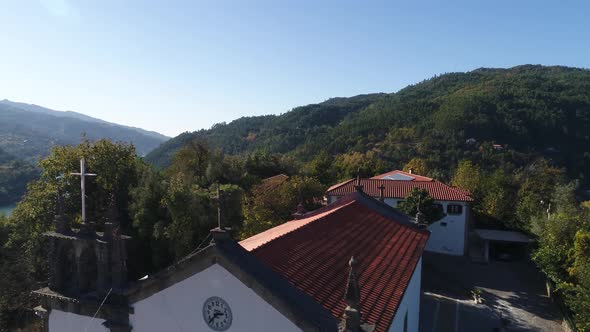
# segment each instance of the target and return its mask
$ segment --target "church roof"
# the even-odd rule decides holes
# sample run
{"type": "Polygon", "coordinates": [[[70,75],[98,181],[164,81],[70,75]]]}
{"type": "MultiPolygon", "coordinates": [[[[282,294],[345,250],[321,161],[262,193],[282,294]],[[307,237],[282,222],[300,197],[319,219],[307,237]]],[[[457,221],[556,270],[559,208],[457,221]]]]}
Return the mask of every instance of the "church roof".
{"type": "MultiPolygon", "coordinates": [[[[474,200],[468,191],[460,188],[450,186],[436,180],[428,181],[387,180],[370,178],[371,179],[361,179],[361,184],[365,193],[371,196],[376,197],[380,196],[380,192],[379,187],[384,186],[384,197],[391,198],[405,198],[410,191],[414,188],[425,189],[433,199],[437,200],[452,201],[462,201],[469,202],[474,200]]],[[[326,193],[327,195],[342,196],[355,191],[354,187],[356,183],[356,179],[352,179],[348,181],[335,186],[330,187],[326,193]]]]}
{"type": "Polygon", "coordinates": [[[255,257],[286,278],[288,282],[312,297],[335,317],[340,318],[346,306],[344,299],[348,272],[348,261],[352,255],[358,261],[359,285],[361,296],[361,311],[364,322],[376,325],[376,331],[387,331],[423,252],[429,234],[427,230],[420,229],[410,222],[407,216],[361,192],[353,192],[334,203],[306,215],[301,219],[290,221],[240,242],[243,247],[251,252],[255,257]]]}

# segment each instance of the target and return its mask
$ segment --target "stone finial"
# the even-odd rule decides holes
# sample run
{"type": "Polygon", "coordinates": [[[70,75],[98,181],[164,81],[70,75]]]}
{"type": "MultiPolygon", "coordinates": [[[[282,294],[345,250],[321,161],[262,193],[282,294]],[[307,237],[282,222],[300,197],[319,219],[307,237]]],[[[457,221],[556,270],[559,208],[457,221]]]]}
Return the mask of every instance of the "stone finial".
{"type": "Polygon", "coordinates": [[[104,225],[104,232],[103,239],[108,240],[120,237],[121,235],[120,227],[119,216],[116,200],[116,196],[113,192],[110,196],[109,206],[107,212],[107,220],[104,225]]]}
{"type": "Polygon", "coordinates": [[[384,202],[385,199],[384,194],[385,187],[382,183],[378,188],[380,192],[379,197],[379,201],[384,202]]]}
{"type": "Polygon", "coordinates": [[[352,256],[349,262],[350,269],[344,298],[347,304],[339,328],[339,332],[369,332],[374,331],[374,325],[366,324],[361,323],[360,300],[360,290],[358,282],[357,270],[357,262],[352,256]]]}
{"type": "Polygon", "coordinates": [[[217,227],[210,231],[213,239],[213,241],[219,241],[227,239],[231,236],[230,235],[223,225],[223,217],[222,213],[224,192],[220,188],[218,184],[217,189],[217,195],[216,199],[217,205],[217,227]]]}
{"type": "Polygon", "coordinates": [[[107,214],[108,222],[118,226],[120,224],[119,219],[119,214],[116,195],[113,193],[111,193],[110,197],[108,210],[107,214]]]}
{"type": "Polygon", "coordinates": [[[357,266],[357,262],[355,260],[352,256],[349,261],[349,274],[347,282],[346,290],[344,298],[348,305],[355,308],[358,308],[360,300],[360,295],[357,276],[356,270],[357,266]]]}
{"type": "Polygon", "coordinates": [[[356,184],[355,183],[354,188],[356,191],[363,192],[363,186],[361,184],[360,171],[357,175],[356,184]]]}
{"type": "Polygon", "coordinates": [[[426,223],[426,218],[425,214],[421,212],[420,201],[417,206],[417,211],[415,219],[416,224],[421,225],[425,225],[426,223]]]}
{"type": "Polygon", "coordinates": [[[67,219],[65,215],[65,205],[62,191],[58,189],[57,198],[57,213],[54,218],[56,229],[57,233],[65,234],[70,232],[71,230],[68,223],[67,219]]]}

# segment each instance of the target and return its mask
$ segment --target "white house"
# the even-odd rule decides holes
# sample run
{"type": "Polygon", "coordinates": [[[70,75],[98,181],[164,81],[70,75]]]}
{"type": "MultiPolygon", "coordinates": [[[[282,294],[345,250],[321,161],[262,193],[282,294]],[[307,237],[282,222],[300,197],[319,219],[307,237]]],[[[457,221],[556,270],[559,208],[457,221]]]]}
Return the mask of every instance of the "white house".
{"type": "MultiPolygon", "coordinates": [[[[212,242],[204,248],[200,248],[174,265],[145,279],[128,283],[122,282],[121,275],[125,274],[124,244],[127,239],[115,232],[96,233],[88,225],[82,230],[70,230],[59,217],[57,231],[45,234],[50,241],[50,285],[35,292],[41,299],[41,305],[35,309],[44,319],[44,328],[50,332],[89,331],[140,331],[144,332],[179,331],[283,331],[419,331],[419,319],[422,254],[430,233],[416,226],[405,215],[357,190],[316,211],[300,214],[293,220],[239,242],[235,241],[228,232],[219,227],[211,231],[212,242]]],[[[107,230],[117,229],[107,223],[107,230]]]]}
{"type": "MultiPolygon", "coordinates": [[[[396,170],[367,179],[359,179],[364,192],[375,198],[382,199],[386,204],[395,207],[402,201],[413,188],[425,189],[446,214],[442,219],[429,225],[428,229],[432,232],[426,247],[427,251],[442,253],[452,255],[465,255],[467,251],[467,240],[471,219],[471,213],[470,204],[473,200],[468,192],[460,188],[450,186],[430,178],[407,172],[396,170]]],[[[329,203],[333,203],[341,197],[355,190],[356,180],[352,179],[330,187],[326,193],[329,203]]]]}

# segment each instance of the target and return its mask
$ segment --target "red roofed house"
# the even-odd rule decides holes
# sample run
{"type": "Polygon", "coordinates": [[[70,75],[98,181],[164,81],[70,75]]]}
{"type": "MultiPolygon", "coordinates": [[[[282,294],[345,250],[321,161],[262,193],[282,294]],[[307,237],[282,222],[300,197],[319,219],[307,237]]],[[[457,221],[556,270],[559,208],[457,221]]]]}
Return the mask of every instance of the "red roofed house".
{"type": "Polygon", "coordinates": [[[166,332],[197,331],[262,332],[320,331],[324,332],[419,331],[419,319],[422,255],[430,233],[426,230],[418,228],[407,216],[358,190],[318,210],[298,215],[297,218],[237,243],[222,226],[211,231],[212,241],[165,270],[136,281],[128,282],[112,273],[124,269],[125,254],[123,237],[73,230],[65,226],[47,234],[55,247],[49,260],[50,271],[61,271],[55,267],[72,266],[74,271],[96,271],[93,273],[51,274],[50,285],[35,292],[43,304],[34,310],[44,318],[44,331],[53,332],[85,331],[98,332],[117,331],[166,332]],[[75,259],[74,255],[94,252],[83,249],[97,247],[98,259],[75,259]],[[119,258],[106,261],[102,256],[119,258]],[[86,278],[98,278],[96,283],[86,278]]]}
{"type": "MultiPolygon", "coordinates": [[[[460,188],[450,186],[434,179],[407,172],[397,170],[366,179],[360,179],[364,192],[373,197],[378,198],[382,196],[385,203],[394,207],[402,201],[413,188],[418,188],[427,190],[429,194],[446,214],[441,220],[431,224],[428,228],[432,233],[425,249],[429,251],[454,255],[465,255],[467,251],[467,238],[471,221],[471,215],[470,204],[473,200],[469,192],[460,188]]],[[[355,191],[356,180],[352,179],[330,187],[326,193],[328,203],[332,203],[347,194],[355,191]]]]}

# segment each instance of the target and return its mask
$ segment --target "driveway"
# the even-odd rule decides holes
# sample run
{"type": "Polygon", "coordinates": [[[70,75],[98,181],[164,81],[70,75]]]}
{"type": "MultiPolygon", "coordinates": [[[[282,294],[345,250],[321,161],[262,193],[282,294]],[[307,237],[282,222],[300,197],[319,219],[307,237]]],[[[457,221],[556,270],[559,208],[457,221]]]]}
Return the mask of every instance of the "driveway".
{"type": "Polygon", "coordinates": [[[511,262],[492,262],[488,264],[471,263],[468,258],[429,253],[425,253],[423,260],[421,320],[421,330],[425,332],[452,331],[492,331],[503,326],[509,331],[561,331],[561,314],[546,295],[543,277],[530,262],[523,261],[511,262]],[[477,305],[471,300],[470,291],[477,287],[482,289],[484,302],[477,305]]]}

